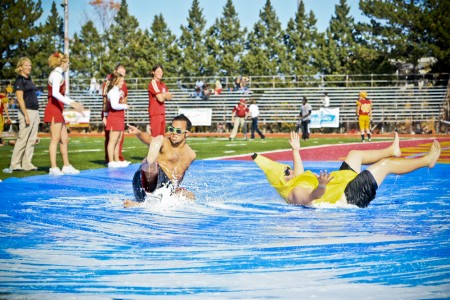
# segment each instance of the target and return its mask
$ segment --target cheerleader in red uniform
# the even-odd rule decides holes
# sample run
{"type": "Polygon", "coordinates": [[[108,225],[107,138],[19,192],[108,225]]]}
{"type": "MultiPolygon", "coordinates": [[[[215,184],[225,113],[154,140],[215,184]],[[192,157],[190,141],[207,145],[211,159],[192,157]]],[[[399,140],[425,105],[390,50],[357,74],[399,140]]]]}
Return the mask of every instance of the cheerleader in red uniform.
{"type": "Polygon", "coordinates": [[[116,168],[129,166],[126,161],[120,161],[119,155],[120,153],[120,142],[124,134],[125,110],[129,108],[127,104],[120,103],[120,99],[123,98],[123,93],[121,89],[124,82],[124,76],[116,72],[115,72],[108,84],[107,89],[107,96],[109,104],[109,109],[106,124],[106,130],[110,130],[108,146],[107,145],[109,163],[108,164],[108,168],[116,168]]]}
{"type": "Polygon", "coordinates": [[[66,87],[63,72],[67,71],[69,67],[69,59],[67,55],[56,52],[49,57],[48,62],[49,66],[54,69],[50,74],[48,81],[48,101],[44,115],[44,122],[50,123],[50,127],[51,139],[49,147],[50,160],[51,166],[48,174],[53,175],[78,174],[80,171],[76,169],[70,164],[68,156],[68,134],[63,115],[64,104],[67,104],[79,112],[83,112],[83,107],[81,103],[75,101],[66,96],[65,97],[66,87]],[[60,170],[57,165],[57,161],[56,157],[58,143],[60,146],[60,151],[63,161],[63,168],[60,170]]]}

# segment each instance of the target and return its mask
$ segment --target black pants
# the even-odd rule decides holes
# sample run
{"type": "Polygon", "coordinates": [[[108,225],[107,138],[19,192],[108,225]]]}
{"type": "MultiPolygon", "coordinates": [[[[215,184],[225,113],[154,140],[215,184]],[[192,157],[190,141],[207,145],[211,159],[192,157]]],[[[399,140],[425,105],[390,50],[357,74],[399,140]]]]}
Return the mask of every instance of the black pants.
{"type": "Polygon", "coordinates": [[[251,139],[254,139],[255,137],[255,131],[259,134],[262,139],[266,138],[265,137],[259,129],[258,126],[258,117],[254,118],[252,118],[251,131],[251,139]]]}
{"type": "Polygon", "coordinates": [[[301,121],[302,135],[302,139],[307,140],[305,139],[309,139],[309,126],[310,120],[304,120],[306,121],[301,121]]]}

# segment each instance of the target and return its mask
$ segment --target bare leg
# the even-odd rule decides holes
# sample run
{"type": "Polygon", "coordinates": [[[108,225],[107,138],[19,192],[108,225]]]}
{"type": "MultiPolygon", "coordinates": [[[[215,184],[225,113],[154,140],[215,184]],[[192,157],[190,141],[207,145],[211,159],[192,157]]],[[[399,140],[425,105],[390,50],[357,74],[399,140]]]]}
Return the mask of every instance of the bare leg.
{"type": "Polygon", "coordinates": [[[59,142],[61,138],[61,133],[62,123],[56,123],[52,122],[50,126],[51,138],[49,146],[49,152],[51,168],[53,168],[57,167],[56,154],[57,156],[57,147],[59,142]]]}
{"type": "Polygon", "coordinates": [[[110,162],[117,161],[118,161],[118,148],[117,146],[120,134],[120,131],[118,131],[110,130],[110,133],[109,140],[107,148],[108,152],[108,158],[110,162]]]}
{"type": "Polygon", "coordinates": [[[425,167],[433,168],[435,164],[439,157],[441,152],[441,148],[439,143],[435,140],[432,145],[430,151],[425,156],[418,158],[413,159],[403,158],[385,158],[371,166],[367,170],[371,172],[379,186],[388,174],[395,174],[399,175],[408,173],[420,168],[425,167]]]}
{"type": "Polygon", "coordinates": [[[345,160],[346,163],[354,170],[358,173],[362,172],[361,171],[361,166],[378,162],[382,159],[393,156],[397,157],[401,156],[401,150],[399,144],[399,138],[397,133],[395,133],[394,139],[392,144],[388,147],[383,149],[377,150],[354,150],[350,151],[345,160]]]}
{"type": "Polygon", "coordinates": [[[60,150],[61,155],[63,160],[63,165],[65,166],[69,166],[70,164],[68,156],[68,135],[67,128],[64,123],[63,125],[62,123],[61,131],[60,150]]]}

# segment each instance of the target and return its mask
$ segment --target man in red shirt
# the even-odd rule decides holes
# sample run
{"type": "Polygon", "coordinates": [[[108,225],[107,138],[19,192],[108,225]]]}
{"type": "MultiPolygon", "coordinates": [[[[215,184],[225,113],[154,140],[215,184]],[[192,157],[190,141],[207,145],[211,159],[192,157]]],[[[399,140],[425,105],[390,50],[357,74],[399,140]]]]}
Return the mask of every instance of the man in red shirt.
{"type": "Polygon", "coordinates": [[[156,64],[152,69],[151,73],[153,77],[148,86],[149,104],[148,110],[149,114],[151,135],[153,137],[164,136],[165,132],[165,101],[173,99],[172,96],[167,87],[161,80],[163,76],[164,70],[161,64],[156,64]]]}
{"type": "Polygon", "coordinates": [[[231,134],[229,138],[230,141],[233,140],[237,133],[240,126],[244,135],[244,139],[247,140],[247,131],[246,124],[245,122],[249,114],[249,109],[246,104],[246,100],[245,99],[241,99],[239,103],[233,108],[232,113],[232,118],[231,122],[233,123],[233,129],[231,134]]]}
{"type": "MultiPolygon", "coordinates": [[[[103,123],[106,129],[106,121],[109,109],[109,105],[107,97],[106,89],[108,84],[111,77],[111,73],[106,77],[107,81],[103,84],[102,89],[103,106],[102,107],[102,117],[103,123]]],[[[104,145],[105,153],[105,163],[108,164],[109,162],[107,147],[109,142],[110,131],[105,129],[105,141],[104,145]]],[[[127,104],[128,96],[128,91],[127,86],[125,80],[120,90],[124,94],[121,98],[120,103],[127,104]]],[[[125,77],[126,73],[126,70],[124,66],[120,64],[118,64],[113,71],[125,77]]],[[[125,134],[120,141],[119,150],[119,161],[125,161],[122,152],[123,144],[125,134]]]]}

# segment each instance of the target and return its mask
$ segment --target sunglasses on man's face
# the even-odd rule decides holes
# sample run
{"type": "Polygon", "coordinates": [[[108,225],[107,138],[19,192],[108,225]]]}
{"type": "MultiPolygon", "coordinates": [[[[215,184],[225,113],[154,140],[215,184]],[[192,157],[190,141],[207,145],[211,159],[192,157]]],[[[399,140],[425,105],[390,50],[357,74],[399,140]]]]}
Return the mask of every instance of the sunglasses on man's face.
{"type": "Polygon", "coordinates": [[[177,128],[170,126],[168,128],[169,133],[174,133],[178,135],[182,134],[183,133],[188,131],[186,130],[184,130],[180,128],[177,128]]]}

